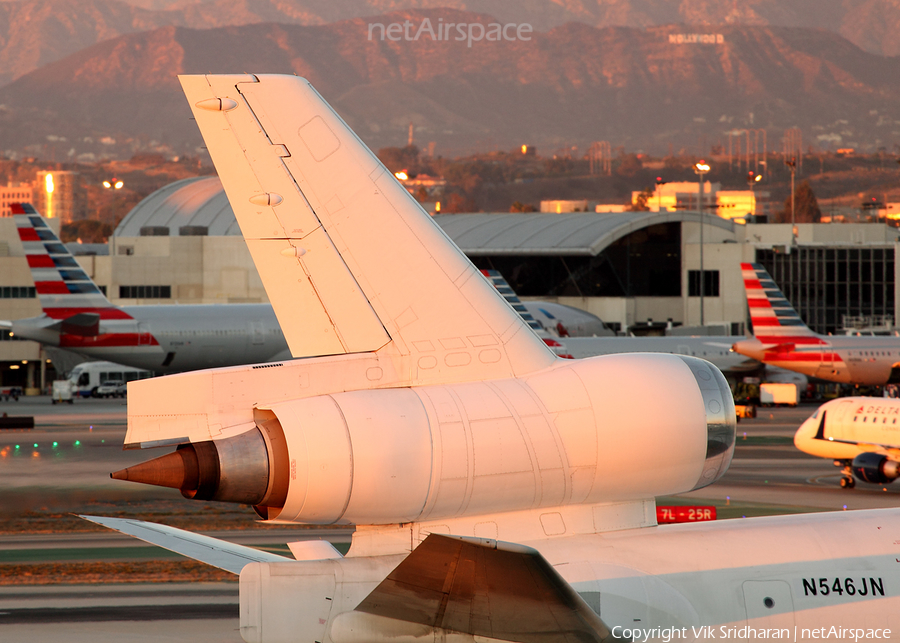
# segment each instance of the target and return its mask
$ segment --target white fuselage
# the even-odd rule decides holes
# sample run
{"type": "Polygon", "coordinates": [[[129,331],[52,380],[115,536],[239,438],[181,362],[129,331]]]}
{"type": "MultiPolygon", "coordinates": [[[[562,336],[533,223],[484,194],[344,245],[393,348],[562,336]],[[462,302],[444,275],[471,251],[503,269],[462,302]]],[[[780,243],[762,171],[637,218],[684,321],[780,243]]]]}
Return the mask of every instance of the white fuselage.
{"type": "MultiPolygon", "coordinates": [[[[539,551],[621,640],[679,641],[748,640],[775,638],[794,640],[900,640],[900,542],[900,509],[856,512],[850,521],[845,513],[797,515],[627,529],[602,533],[577,533],[578,517],[566,513],[560,519],[574,535],[538,537],[549,514],[521,517],[512,528],[520,535],[529,530],[533,538],[519,541],[539,551]]],[[[369,640],[409,643],[449,636],[446,631],[415,625],[417,638],[409,636],[409,624],[389,619],[373,619],[352,611],[403,558],[398,555],[354,557],[354,549],[379,536],[357,531],[348,558],[324,561],[249,564],[241,574],[241,634],[250,642],[257,631],[269,634],[267,640],[280,640],[275,631],[300,631],[318,641],[333,643],[360,643],[369,640]],[[324,605],[318,595],[335,597],[324,605]]],[[[505,524],[500,519],[498,537],[503,541],[505,524]]],[[[499,517],[485,515],[483,525],[499,517]]],[[[451,533],[459,533],[459,525],[450,525],[451,533]]]]}
{"type": "Polygon", "coordinates": [[[667,336],[660,337],[568,337],[561,340],[565,347],[566,353],[577,359],[598,355],[603,355],[638,352],[653,352],[693,356],[709,361],[726,374],[737,374],[755,371],[761,368],[761,363],[731,350],[731,346],[737,341],[746,339],[742,336],[667,336]]]}
{"type": "Polygon", "coordinates": [[[99,335],[84,336],[51,330],[46,327],[55,320],[43,317],[12,321],[12,329],[17,336],[66,349],[89,357],[164,374],[292,358],[272,306],[265,304],[239,304],[213,305],[154,305],[132,306],[115,309],[118,318],[101,321],[99,335]]]}
{"type": "Polygon", "coordinates": [[[802,451],[820,457],[838,460],[851,460],[861,453],[878,450],[893,445],[895,449],[900,450],[900,399],[864,397],[838,398],[824,404],[800,426],[794,437],[795,446],[802,451]]]}
{"type": "Polygon", "coordinates": [[[765,343],[755,338],[742,338],[733,345],[735,352],[771,365],[801,373],[827,381],[860,385],[882,385],[890,383],[894,365],[900,363],[900,338],[893,336],[828,336],[817,335],[804,337],[786,337],[780,340],[772,339],[765,343]]]}

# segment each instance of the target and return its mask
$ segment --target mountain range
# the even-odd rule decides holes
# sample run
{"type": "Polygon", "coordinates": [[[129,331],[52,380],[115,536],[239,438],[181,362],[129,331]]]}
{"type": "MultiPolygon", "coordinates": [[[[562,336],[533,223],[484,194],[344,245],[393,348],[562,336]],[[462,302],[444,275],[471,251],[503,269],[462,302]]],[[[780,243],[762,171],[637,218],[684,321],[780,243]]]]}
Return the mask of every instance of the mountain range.
{"type": "Polygon", "coordinates": [[[671,24],[812,27],[838,33],[867,52],[883,55],[900,55],[900,0],[691,0],[481,0],[249,0],[64,0],[21,0],[0,2],[0,85],[54,61],[59,60],[84,48],[118,36],[170,26],[206,29],[270,22],[311,26],[402,10],[444,7],[489,14],[504,22],[528,23],[541,32],[572,22],[600,28],[617,26],[641,28],[671,24]]]}
{"type": "Polygon", "coordinates": [[[737,25],[712,26],[596,27],[574,21],[514,42],[482,42],[382,40],[368,37],[370,22],[491,23],[492,16],[443,8],[395,12],[375,18],[359,18],[314,26],[265,23],[202,29],[169,26],[108,39],[41,67],[0,88],[0,140],[5,149],[61,160],[156,149],[177,154],[196,153],[201,142],[174,76],[181,73],[294,73],[308,77],[372,148],[406,144],[409,123],[414,123],[416,142],[423,147],[434,141],[436,153],[446,155],[535,144],[544,152],[600,140],[657,153],[684,148],[698,152],[733,130],[766,129],[769,151],[779,149],[782,130],[799,125],[804,131],[804,145],[889,147],[899,139],[900,58],[870,54],[835,33],[818,29],[737,25]],[[713,42],[690,42],[693,33],[713,36],[713,42]]]}

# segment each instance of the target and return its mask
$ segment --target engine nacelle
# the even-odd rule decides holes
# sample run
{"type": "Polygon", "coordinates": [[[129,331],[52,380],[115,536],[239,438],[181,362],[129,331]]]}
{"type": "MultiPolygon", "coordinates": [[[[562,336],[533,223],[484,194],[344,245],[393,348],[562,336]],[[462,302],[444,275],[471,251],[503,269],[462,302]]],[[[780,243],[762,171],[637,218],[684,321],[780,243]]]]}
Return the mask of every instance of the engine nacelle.
{"type": "Polygon", "coordinates": [[[180,488],[186,497],[252,503],[263,518],[302,523],[386,524],[445,519],[527,509],[636,500],[684,492],[711,484],[725,472],[733,454],[736,419],[730,390],[721,373],[709,363],[692,357],[651,354],[609,356],[563,363],[525,378],[407,388],[352,391],[292,400],[257,409],[257,429],[233,438],[188,445],[171,455],[116,473],[115,477],[180,488]],[[176,475],[149,474],[151,466],[164,460],[176,475]]]}
{"type": "Polygon", "coordinates": [[[873,452],[866,452],[855,457],[852,463],[853,474],[859,479],[865,482],[877,484],[883,484],[892,482],[900,476],[900,462],[891,460],[885,455],[873,452]]]}

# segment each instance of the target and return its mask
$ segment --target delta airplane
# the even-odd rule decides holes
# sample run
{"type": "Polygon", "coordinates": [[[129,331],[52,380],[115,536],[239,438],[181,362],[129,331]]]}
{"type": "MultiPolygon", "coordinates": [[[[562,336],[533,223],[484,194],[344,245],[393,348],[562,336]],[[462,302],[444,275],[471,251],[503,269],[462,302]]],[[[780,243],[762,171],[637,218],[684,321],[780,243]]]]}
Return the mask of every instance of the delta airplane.
{"type": "Polygon", "coordinates": [[[732,461],[736,413],[722,372],[705,360],[681,355],[635,354],[564,360],[551,352],[304,78],[275,75],[198,75],[179,78],[294,356],[291,361],[186,373],[129,383],[127,449],[177,445],[176,450],[112,474],[116,479],[173,487],[187,498],[252,504],[264,522],[357,525],[345,558],[325,543],[291,545],[293,559],[142,521],[96,517],[89,519],[240,575],[240,635],[249,643],[304,641],[323,643],[464,643],[510,641],[520,643],[783,638],[809,639],[830,631],[839,638],[900,640],[900,509],[814,514],[657,526],[654,497],[691,491],[716,482],[732,461]]]}
{"type": "Polygon", "coordinates": [[[835,465],[842,467],[841,488],[851,488],[855,486],[854,476],[862,481],[877,484],[892,483],[900,474],[900,400],[891,398],[857,397],[847,397],[827,402],[802,424],[795,435],[794,444],[800,450],[815,456],[832,459],[835,465]]]}
{"type": "Polygon", "coordinates": [[[828,381],[860,385],[880,385],[900,383],[900,338],[893,336],[834,336],[817,334],[807,327],[761,264],[741,263],[748,304],[755,336],[735,342],[732,349],[736,352],[768,364],[828,381]]]}

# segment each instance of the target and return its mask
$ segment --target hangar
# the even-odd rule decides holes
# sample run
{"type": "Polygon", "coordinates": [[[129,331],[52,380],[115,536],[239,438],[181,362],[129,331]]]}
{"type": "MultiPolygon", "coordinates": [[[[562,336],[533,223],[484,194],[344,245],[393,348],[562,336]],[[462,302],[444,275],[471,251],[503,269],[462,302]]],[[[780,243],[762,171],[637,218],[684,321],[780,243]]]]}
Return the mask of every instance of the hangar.
{"type": "MultiPolygon", "coordinates": [[[[897,279],[897,229],[881,224],[798,224],[798,246],[792,247],[790,224],[739,224],[708,214],[701,219],[696,211],[606,213],[484,213],[435,216],[435,220],[480,268],[499,270],[523,298],[552,300],[594,312],[617,330],[638,329],[649,321],[694,327],[701,325],[701,287],[703,294],[703,319],[707,333],[740,334],[747,317],[739,263],[745,261],[763,262],[805,319],[819,332],[837,332],[846,317],[867,317],[894,326],[897,279]]],[[[265,302],[267,298],[218,177],[198,177],[175,182],[148,196],[124,217],[106,246],[69,244],[83,268],[115,304],[265,302]]],[[[29,271],[11,220],[0,220],[0,319],[13,319],[40,314],[29,271]]],[[[5,383],[21,380],[27,371],[34,381],[46,357],[33,342],[10,341],[7,332],[0,337],[0,376],[5,383]]]]}

